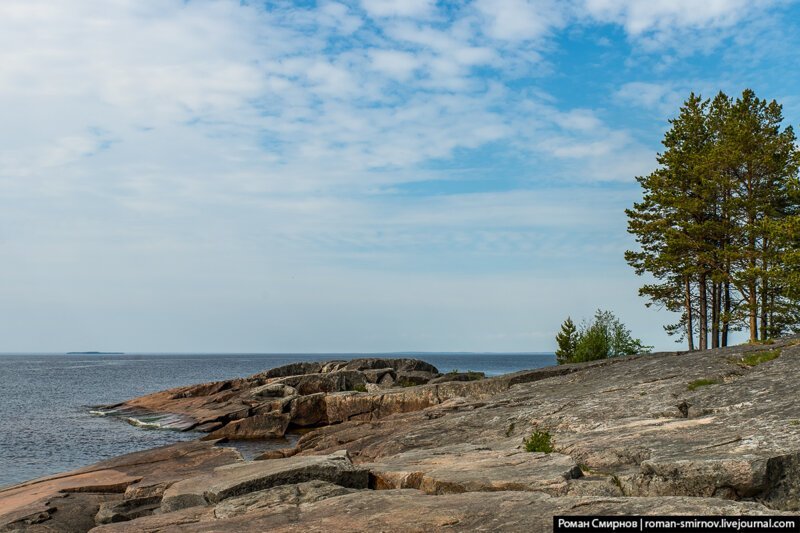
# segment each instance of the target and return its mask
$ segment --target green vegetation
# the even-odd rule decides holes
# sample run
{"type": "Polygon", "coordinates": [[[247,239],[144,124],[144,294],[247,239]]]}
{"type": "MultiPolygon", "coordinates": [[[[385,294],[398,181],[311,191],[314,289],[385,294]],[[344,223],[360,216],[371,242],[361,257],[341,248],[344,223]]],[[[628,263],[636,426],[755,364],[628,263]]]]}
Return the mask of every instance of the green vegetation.
{"type": "Polygon", "coordinates": [[[567,317],[561,327],[561,331],[557,334],[556,339],[558,347],[555,353],[558,364],[563,364],[571,361],[575,355],[577,342],[577,329],[571,317],[567,317]]]}
{"type": "Polygon", "coordinates": [[[546,431],[533,431],[530,436],[523,441],[526,452],[535,452],[552,453],[554,450],[551,440],[551,435],[546,431]]]}
{"type": "Polygon", "coordinates": [[[748,367],[753,367],[777,358],[782,354],[780,349],[771,350],[758,352],[748,355],[736,360],[736,363],[748,367]]]}
{"type": "Polygon", "coordinates": [[[609,311],[598,310],[591,323],[583,322],[578,329],[569,317],[563,324],[560,331],[556,338],[559,347],[556,353],[558,364],[588,361],[626,355],[649,352],[652,348],[643,344],[639,339],[634,339],[630,331],[609,311]]]}
{"type": "MultiPolygon", "coordinates": [[[[470,370],[465,371],[467,372],[462,372],[466,375],[467,381],[473,381],[482,379],[485,377],[483,373],[470,370]]],[[[453,369],[445,373],[445,375],[456,375],[462,373],[457,369],[453,369]]]]}
{"type": "Polygon", "coordinates": [[[800,420],[794,419],[789,421],[789,424],[793,426],[800,426],[800,420]]]}
{"type": "Polygon", "coordinates": [[[708,378],[701,378],[688,383],[687,388],[692,391],[698,388],[702,387],[722,383],[718,379],[708,378]]]}
{"type": "Polygon", "coordinates": [[[800,182],[797,177],[800,154],[792,127],[782,127],[782,108],[777,102],[758,99],[752,90],[746,90],[736,100],[720,92],[712,101],[691,93],[663,138],[664,151],[656,157],[660,167],[649,175],[637,178],[643,190],[643,199],[628,210],[628,231],[635,236],[640,250],[626,252],[625,258],[638,274],[652,276],[657,281],[643,285],[638,292],[654,306],[682,314],[678,323],[665,326],[666,331],[688,341],[689,350],[728,346],[729,332],[748,328],[751,342],[766,340],[800,328],[800,182]]]}
{"type": "Polygon", "coordinates": [[[365,385],[363,384],[356,384],[352,389],[353,391],[362,392],[367,392],[367,389],[365,385]]]}

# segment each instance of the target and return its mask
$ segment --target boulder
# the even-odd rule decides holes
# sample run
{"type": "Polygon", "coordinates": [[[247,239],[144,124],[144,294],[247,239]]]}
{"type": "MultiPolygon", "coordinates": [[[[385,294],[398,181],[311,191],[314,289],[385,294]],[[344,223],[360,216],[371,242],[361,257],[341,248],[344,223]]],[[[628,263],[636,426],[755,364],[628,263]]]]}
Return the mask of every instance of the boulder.
{"type": "Polygon", "coordinates": [[[257,439],[280,437],[285,434],[292,416],[277,410],[276,410],[265,413],[252,416],[231,422],[209,434],[203,439],[217,439],[224,438],[236,440],[257,439]]]}
{"type": "Polygon", "coordinates": [[[411,370],[409,371],[397,371],[395,384],[402,387],[408,387],[427,384],[432,379],[439,374],[426,371],[411,370]]]}
{"type": "Polygon", "coordinates": [[[102,503],[95,517],[96,524],[103,524],[126,521],[151,514],[156,509],[160,508],[161,495],[126,499],[118,501],[111,501],[102,503]]]}
{"type": "Polygon", "coordinates": [[[390,368],[382,368],[378,369],[366,369],[361,372],[364,374],[367,383],[378,384],[388,376],[389,380],[393,383],[396,377],[396,374],[394,370],[390,368]]]}
{"type": "Polygon", "coordinates": [[[280,378],[275,382],[284,384],[295,388],[300,395],[306,395],[323,392],[327,393],[354,390],[361,388],[364,389],[367,382],[363,373],[356,371],[335,371],[337,372],[326,373],[308,374],[300,376],[291,376],[284,378],[280,378]]]}
{"type": "Polygon", "coordinates": [[[424,371],[434,374],[438,374],[438,369],[433,365],[422,360],[406,358],[361,358],[357,359],[353,359],[345,363],[343,368],[347,370],[355,370],[362,371],[370,369],[374,369],[391,368],[398,372],[424,371]]]}
{"type": "Polygon", "coordinates": [[[485,379],[486,375],[482,372],[475,372],[472,371],[468,372],[450,372],[431,379],[428,383],[434,384],[439,383],[463,381],[475,381],[485,379]]]}
{"type": "Polygon", "coordinates": [[[296,397],[292,402],[290,410],[291,422],[292,425],[302,427],[316,426],[328,423],[326,404],[326,396],[325,392],[296,397]]]}
{"type": "Polygon", "coordinates": [[[297,395],[298,391],[294,388],[289,386],[284,383],[269,383],[269,384],[258,386],[249,390],[248,395],[253,398],[259,400],[292,397],[297,395]]]}
{"type": "Polygon", "coordinates": [[[276,378],[314,373],[318,373],[322,371],[323,363],[317,362],[297,362],[284,365],[253,375],[249,379],[253,381],[266,380],[276,378]]]}

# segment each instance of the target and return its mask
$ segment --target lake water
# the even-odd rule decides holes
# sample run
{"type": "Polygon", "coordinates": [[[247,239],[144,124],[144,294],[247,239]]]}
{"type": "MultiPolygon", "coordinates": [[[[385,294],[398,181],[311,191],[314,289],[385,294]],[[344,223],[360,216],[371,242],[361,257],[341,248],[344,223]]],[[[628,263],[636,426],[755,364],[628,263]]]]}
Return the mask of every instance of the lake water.
{"type": "Polygon", "coordinates": [[[96,416],[89,413],[91,406],[116,403],[138,396],[178,386],[245,376],[291,362],[342,359],[376,356],[393,357],[402,356],[422,359],[436,365],[442,373],[455,369],[481,371],[490,376],[555,364],[555,356],[550,353],[483,354],[469,353],[425,353],[421,354],[289,354],[150,354],[132,355],[0,354],[0,486],[85,466],[110,457],[194,438],[198,433],[141,429],[115,418],[96,416]]]}

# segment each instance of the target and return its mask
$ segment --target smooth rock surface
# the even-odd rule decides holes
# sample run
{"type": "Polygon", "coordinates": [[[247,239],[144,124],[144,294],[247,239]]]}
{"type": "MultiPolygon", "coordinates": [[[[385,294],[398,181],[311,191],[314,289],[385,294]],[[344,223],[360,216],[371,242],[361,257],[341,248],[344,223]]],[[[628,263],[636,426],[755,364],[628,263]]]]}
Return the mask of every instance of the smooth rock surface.
{"type": "Polygon", "coordinates": [[[281,459],[251,462],[220,467],[207,474],[186,479],[173,484],[164,493],[160,509],[165,513],[199,505],[216,504],[226,499],[282,485],[294,484],[316,480],[325,481],[349,488],[367,488],[369,480],[368,470],[353,465],[345,452],[323,456],[299,456],[281,459]]]}
{"type": "Polygon", "coordinates": [[[580,478],[582,474],[581,470],[569,456],[558,454],[531,453],[517,450],[497,451],[473,445],[456,445],[440,448],[413,450],[390,457],[376,464],[364,464],[370,471],[372,487],[377,489],[408,488],[420,489],[427,494],[448,494],[468,492],[511,491],[537,491],[555,495],[566,495],[568,488],[568,480],[580,478]]]}
{"type": "MultiPolygon", "coordinates": [[[[362,491],[297,506],[248,513],[221,520],[203,520],[187,525],[174,525],[167,531],[216,532],[238,531],[245,532],[328,532],[337,531],[360,532],[424,532],[457,531],[552,532],[552,516],[556,514],[589,515],[656,514],[743,515],[763,515],[775,513],[760,504],[727,501],[714,498],[695,498],[681,497],[645,498],[551,497],[541,493],[521,492],[466,493],[430,496],[411,489],[404,490],[362,491]]],[[[97,528],[97,532],[134,531],[135,521],[117,528],[97,528]]]]}

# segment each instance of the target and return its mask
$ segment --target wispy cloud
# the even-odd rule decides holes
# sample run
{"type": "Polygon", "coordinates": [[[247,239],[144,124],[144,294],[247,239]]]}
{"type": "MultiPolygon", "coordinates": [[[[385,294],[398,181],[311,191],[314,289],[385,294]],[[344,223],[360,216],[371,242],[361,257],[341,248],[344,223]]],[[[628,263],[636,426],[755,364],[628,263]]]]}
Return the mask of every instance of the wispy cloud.
{"type": "MultiPolygon", "coordinates": [[[[466,285],[481,287],[473,298],[492,298],[490,284],[511,271],[532,294],[539,279],[589,263],[622,275],[620,252],[627,245],[621,209],[636,197],[631,178],[651,168],[657,140],[642,138],[640,126],[625,116],[642,107],[663,117],[701,76],[675,78],[663,74],[682,58],[713,53],[718,42],[756,23],[761,30],[778,4],[730,2],[635,2],[520,0],[443,4],[426,0],[296,3],[98,0],[64,3],[41,0],[9,0],[0,5],[0,242],[5,252],[0,274],[23,289],[0,289],[0,318],[7,319],[27,301],[64,310],[70,301],[97,317],[108,293],[147,308],[147,298],[197,303],[192,293],[219,282],[210,301],[233,307],[240,301],[277,318],[276,306],[310,313],[312,293],[283,282],[297,272],[337,272],[331,283],[358,290],[360,278],[399,284],[384,301],[416,293],[419,305],[452,308],[412,288],[415,284],[452,301],[466,285]],[[562,63],[570,39],[582,32],[596,32],[597,55],[625,52],[614,72],[569,74],[582,84],[579,91],[562,81],[573,65],[562,63]],[[471,280],[439,292],[431,287],[457,274],[471,280]],[[407,192],[416,184],[428,184],[431,194],[407,192]],[[263,302],[249,299],[263,289],[272,296],[263,302]]],[[[508,339],[499,349],[520,349],[531,337],[518,322],[503,332],[500,317],[484,339],[508,339]]],[[[467,318],[461,318],[441,338],[451,339],[467,318]]],[[[509,288],[510,307],[527,308],[509,288]]],[[[268,341],[251,331],[247,346],[268,341]]],[[[571,282],[561,275],[562,294],[571,282]]],[[[170,337],[159,329],[156,340],[170,337]]]]}

